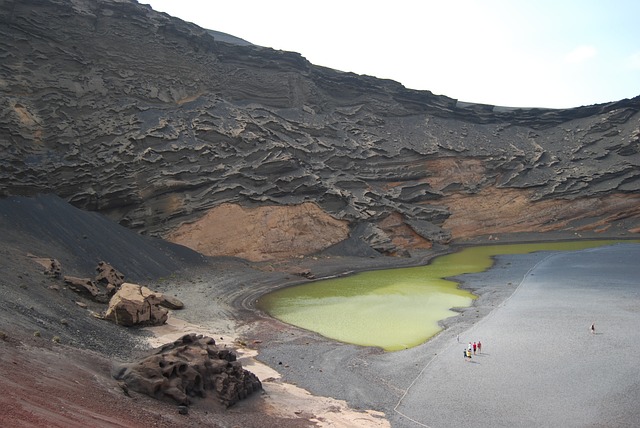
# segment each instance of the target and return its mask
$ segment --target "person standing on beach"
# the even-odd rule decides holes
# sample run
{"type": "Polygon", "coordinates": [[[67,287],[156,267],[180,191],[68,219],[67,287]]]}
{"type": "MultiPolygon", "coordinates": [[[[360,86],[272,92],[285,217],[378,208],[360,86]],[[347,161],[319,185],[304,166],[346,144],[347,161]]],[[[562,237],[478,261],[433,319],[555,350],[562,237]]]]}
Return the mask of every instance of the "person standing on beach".
{"type": "Polygon", "coordinates": [[[478,353],[481,353],[481,348],[482,346],[481,341],[478,341],[477,343],[477,347],[478,353]]]}
{"type": "Polygon", "coordinates": [[[475,356],[477,349],[477,343],[475,342],[473,342],[473,353],[475,356]]]}
{"type": "Polygon", "coordinates": [[[592,334],[595,334],[595,323],[592,323],[590,327],[590,330],[592,334]]]}

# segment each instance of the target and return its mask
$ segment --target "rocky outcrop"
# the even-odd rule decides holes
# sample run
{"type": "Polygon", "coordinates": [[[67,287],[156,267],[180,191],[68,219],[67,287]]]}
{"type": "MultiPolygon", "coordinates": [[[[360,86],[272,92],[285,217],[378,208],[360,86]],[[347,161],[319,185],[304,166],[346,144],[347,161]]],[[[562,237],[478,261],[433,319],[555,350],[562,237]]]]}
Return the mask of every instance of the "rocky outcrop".
{"type": "Polygon", "coordinates": [[[104,315],[104,318],[123,326],[146,325],[160,325],[165,323],[168,317],[168,310],[163,307],[164,299],[162,293],[155,293],[146,287],[135,284],[127,283],[123,283],[117,293],[113,296],[109,302],[109,306],[104,315]]]}
{"type": "Polygon", "coordinates": [[[114,294],[119,287],[125,282],[125,278],[123,274],[109,264],[101,260],[96,268],[95,282],[99,283],[106,287],[107,293],[110,295],[114,294]]]}
{"type": "Polygon", "coordinates": [[[62,278],[62,267],[60,263],[57,259],[53,258],[49,258],[39,257],[29,254],[29,258],[30,257],[37,263],[41,265],[44,269],[43,274],[52,278],[62,278]]]}
{"type": "Polygon", "coordinates": [[[105,291],[98,286],[95,281],[88,278],[81,278],[70,276],[64,276],[63,281],[67,284],[70,289],[94,301],[101,303],[106,303],[109,301],[109,297],[105,291]]]}
{"type": "Polygon", "coordinates": [[[124,382],[129,389],[160,399],[171,400],[180,405],[190,405],[194,399],[203,398],[210,394],[227,408],[262,388],[260,381],[254,374],[244,369],[232,351],[218,348],[212,338],[192,334],[186,335],[172,343],[163,346],[150,355],[132,364],[123,365],[116,370],[114,377],[124,382]]]}
{"type": "Polygon", "coordinates": [[[124,275],[107,263],[101,260],[96,267],[96,275],[94,279],[86,278],[81,278],[70,276],[64,276],[63,280],[68,286],[72,290],[94,301],[101,303],[108,303],[111,295],[112,297],[124,282],[124,275]]]}
{"type": "Polygon", "coordinates": [[[3,86],[0,120],[0,195],[55,193],[79,207],[100,212],[137,231],[176,240],[212,254],[227,254],[259,260],[316,252],[320,249],[371,249],[377,253],[402,255],[412,250],[465,237],[512,232],[615,228],[625,234],[640,228],[640,97],[573,109],[522,109],[464,103],[425,91],[410,90],[393,81],[346,73],[310,64],[301,55],[236,42],[126,0],[25,0],[0,3],[0,76],[3,86]],[[307,221],[295,216],[313,205],[314,217],[307,221]],[[276,226],[288,229],[277,233],[272,229],[276,216],[290,219],[276,226]],[[256,243],[243,252],[237,248],[236,240],[256,243]],[[199,238],[194,231],[206,225],[207,233],[199,238]]]}

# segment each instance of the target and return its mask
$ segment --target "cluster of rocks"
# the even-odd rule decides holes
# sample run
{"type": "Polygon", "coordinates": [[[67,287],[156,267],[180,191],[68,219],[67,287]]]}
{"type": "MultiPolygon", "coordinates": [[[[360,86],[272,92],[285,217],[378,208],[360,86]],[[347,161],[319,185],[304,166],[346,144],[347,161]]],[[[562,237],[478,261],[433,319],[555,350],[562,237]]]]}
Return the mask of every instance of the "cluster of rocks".
{"type": "MultiPolygon", "coordinates": [[[[157,399],[175,401],[185,413],[193,399],[206,397],[211,393],[224,407],[229,407],[263,387],[260,381],[253,373],[243,369],[234,352],[229,349],[220,349],[212,338],[194,334],[188,334],[173,342],[162,346],[149,355],[131,363],[120,364],[114,371],[114,377],[121,382],[126,393],[130,390],[146,394],[157,399]]],[[[169,309],[183,309],[183,303],[177,298],[153,291],[147,287],[126,282],[123,274],[106,262],[99,262],[94,278],[63,277],[69,289],[95,302],[108,304],[108,308],[100,316],[122,326],[159,325],[167,321],[169,309]]],[[[45,268],[43,273],[52,277],[61,277],[62,267],[56,259],[32,257],[45,268]]]]}
{"type": "Polygon", "coordinates": [[[63,279],[69,288],[89,299],[99,303],[108,303],[110,299],[119,289],[124,282],[124,275],[118,271],[108,263],[101,261],[96,268],[97,273],[93,279],[89,278],[83,278],[65,275],[63,279]]]}
{"type": "Polygon", "coordinates": [[[173,401],[179,405],[189,405],[194,398],[203,398],[210,394],[216,397],[221,404],[228,407],[262,388],[261,382],[254,374],[244,369],[232,351],[225,349],[220,349],[212,338],[194,334],[188,334],[169,344],[164,345],[151,354],[134,363],[122,365],[115,369],[114,377],[124,382],[128,389],[149,395],[153,398],[173,401]]]}
{"type": "MultiPolygon", "coordinates": [[[[96,268],[96,275],[92,278],[84,278],[65,275],[62,279],[69,289],[88,299],[98,303],[109,304],[105,312],[101,314],[103,318],[124,326],[145,325],[161,325],[167,321],[169,309],[175,310],[184,308],[183,303],[175,297],[156,292],[145,286],[137,284],[125,282],[125,276],[108,263],[101,261],[96,268]]],[[[34,258],[34,260],[45,268],[43,274],[59,279],[62,275],[62,266],[55,258],[34,258]]]]}

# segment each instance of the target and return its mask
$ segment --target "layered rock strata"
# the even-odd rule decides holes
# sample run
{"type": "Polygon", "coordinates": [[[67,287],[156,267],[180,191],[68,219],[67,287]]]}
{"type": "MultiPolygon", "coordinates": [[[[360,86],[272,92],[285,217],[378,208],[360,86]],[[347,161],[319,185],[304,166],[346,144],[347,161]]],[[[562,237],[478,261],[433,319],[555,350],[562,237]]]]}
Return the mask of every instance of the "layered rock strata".
{"type": "Polygon", "coordinates": [[[169,238],[209,254],[228,254],[259,260],[313,253],[326,248],[359,248],[360,253],[399,254],[460,238],[511,232],[602,230],[615,227],[625,234],[640,228],[640,97],[573,109],[522,109],[473,104],[406,88],[395,82],[315,66],[298,54],[239,43],[127,0],[25,0],[0,3],[1,102],[0,121],[0,195],[56,194],[84,209],[98,211],[139,232],[169,238]]]}

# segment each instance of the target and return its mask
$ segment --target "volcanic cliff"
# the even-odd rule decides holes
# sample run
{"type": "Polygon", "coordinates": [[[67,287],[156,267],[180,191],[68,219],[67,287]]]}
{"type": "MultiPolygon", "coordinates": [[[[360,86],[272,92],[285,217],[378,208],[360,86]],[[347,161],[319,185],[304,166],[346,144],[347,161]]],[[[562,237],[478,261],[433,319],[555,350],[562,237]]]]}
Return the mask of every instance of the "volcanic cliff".
{"type": "Polygon", "coordinates": [[[233,255],[257,261],[320,252],[397,255],[455,240],[506,233],[561,231],[569,232],[616,230],[618,234],[638,233],[640,226],[640,97],[604,104],[566,109],[523,109],[465,103],[426,91],[409,90],[397,82],[335,70],[311,64],[300,54],[256,46],[176,19],[131,0],[5,0],[0,3],[0,151],[0,196],[54,193],[79,208],[100,212],[134,230],[180,243],[208,255],[233,255]]]}

